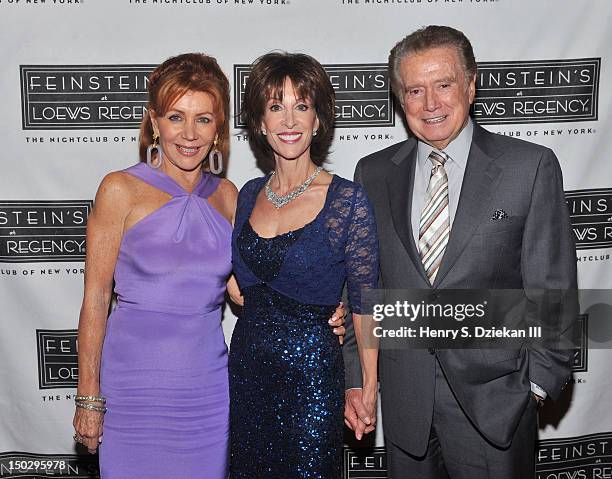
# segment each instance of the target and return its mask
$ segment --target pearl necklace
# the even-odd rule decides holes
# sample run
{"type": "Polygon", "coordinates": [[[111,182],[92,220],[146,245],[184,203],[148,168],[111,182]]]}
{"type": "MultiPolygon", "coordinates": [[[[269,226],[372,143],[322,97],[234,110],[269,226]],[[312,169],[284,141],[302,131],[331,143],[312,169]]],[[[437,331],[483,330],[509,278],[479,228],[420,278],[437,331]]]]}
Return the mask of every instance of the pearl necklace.
{"type": "Polygon", "coordinates": [[[272,189],[270,185],[273,178],[276,172],[272,172],[268,181],[266,182],[265,187],[266,198],[278,209],[284,206],[303,194],[313,181],[323,169],[320,165],[303,183],[286,195],[277,195],[272,189]]]}

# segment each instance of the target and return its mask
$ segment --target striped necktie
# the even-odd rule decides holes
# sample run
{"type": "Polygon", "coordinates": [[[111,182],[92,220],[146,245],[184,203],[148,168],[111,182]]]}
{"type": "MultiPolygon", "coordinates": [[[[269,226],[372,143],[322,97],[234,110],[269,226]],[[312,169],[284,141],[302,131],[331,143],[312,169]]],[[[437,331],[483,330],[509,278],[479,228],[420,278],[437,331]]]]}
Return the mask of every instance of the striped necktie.
{"type": "Polygon", "coordinates": [[[448,157],[445,153],[433,150],[428,158],[433,164],[430,178],[425,198],[425,205],[421,213],[419,229],[419,252],[426,273],[431,284],[433,284],[448,242],[450,228],[448,186],[448,178],[444,166],[448,157]]]}

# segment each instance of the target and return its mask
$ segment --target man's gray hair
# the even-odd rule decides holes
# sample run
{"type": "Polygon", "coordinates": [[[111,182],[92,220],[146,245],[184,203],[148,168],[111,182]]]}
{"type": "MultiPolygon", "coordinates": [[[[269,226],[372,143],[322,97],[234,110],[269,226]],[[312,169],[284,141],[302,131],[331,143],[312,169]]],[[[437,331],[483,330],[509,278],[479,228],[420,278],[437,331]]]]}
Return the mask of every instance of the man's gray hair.
{"type": "Polygon", "coordinates": [[[461,60],[467,78],[471,80],[478,70],[471,43],[464,34],[460,31],[448,26],[429,25],[413,32],[396,44],[390,52],[389,61],[389,65],[391,84],[394,93],[403,105],[404,90],[402,82],[400,69],[402,60],[408,55],[422,52],[429,49],[441,47],[452,47],[456,49],[461,60]]]}

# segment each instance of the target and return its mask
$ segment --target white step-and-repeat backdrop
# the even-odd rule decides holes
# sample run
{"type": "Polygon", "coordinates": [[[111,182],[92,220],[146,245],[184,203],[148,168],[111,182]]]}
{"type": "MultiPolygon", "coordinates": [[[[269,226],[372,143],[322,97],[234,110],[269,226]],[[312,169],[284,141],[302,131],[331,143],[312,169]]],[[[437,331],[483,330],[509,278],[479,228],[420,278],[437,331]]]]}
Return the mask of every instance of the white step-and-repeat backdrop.
{"type": "MultiPolygon", "coordinates": [[[[351,179],[358,158],[406,138],[407,133],[390,93],[386,64],[389,49],[404,35],[425,24],[447,24],[463,30],[472,41],[479,65],[479,94],[474,105],[474,119],[492,131],[553,147],[560,159],[577,245],[580,288],[612,289],[612,124],[610,120],[612,73],[612,3],[608,0],[0,0],[0,48],[2,52],[0,143],[0,479],[57,476],[72,478],[96,477],[96,458],[76,449],[72,439],[73,398],[78,375],[76,331],[83,285],[85,226],[97,186],[106,172],[125,168],[137,162],[137,128],[145,108],[147,73],[159,62],[180,52],[201,51],[216,56],[233,86],[233,106],[239,104],[248,66],[256,57],[273,49],[307,52],[325,64],[337,93],[337,130],[328,169],[351,179]]],[[[541,410],[537,478],[542,479],[612,478],[611,352],[588,338],[590,332],[612,318],[593,318],[587,303],[579,319],[584,341],[576,351],[573,383],[558,404],[548,404],[541,410]]],[[[381,431],[365,452],[345,451],[346,478],[386,477],[381,431]]],[[[238,119],[234,119],[228,176],[238,187],[259,174],[238,119]]],[[[228,311],[223,322],[229,340],[235,319],[228,311]]]]}

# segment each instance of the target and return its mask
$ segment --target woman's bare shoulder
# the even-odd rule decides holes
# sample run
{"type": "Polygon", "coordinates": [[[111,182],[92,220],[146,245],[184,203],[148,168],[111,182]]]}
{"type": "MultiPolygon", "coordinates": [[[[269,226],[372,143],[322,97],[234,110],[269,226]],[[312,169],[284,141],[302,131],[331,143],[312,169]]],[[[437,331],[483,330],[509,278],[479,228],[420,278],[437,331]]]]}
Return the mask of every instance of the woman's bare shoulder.
{"type": "Polygon", "coordinates": [[[218,188],[220,191],[220,193],[230,198],[237,198],[238,194],[238,190],[233,182],[225,178],[221,178],[218,188]]]}
{"type": "Polygon", "coordinates": [[[234,183],[226,178],[222,178],[220,182],[217,190],[219,195],[222,199],[224,203],[227,203],[234,210],[237,202],[238,190],[234,183]]]}
{"type": "Polygon", "coordinates": [[[126,214],[132,206],[140,188],[140,181],[133,176],[123,171],[116,171],[107,174],[102,180],[100,184],[95,198],[94,207],[98,206],[98,209],[113,210],[120,214],[126,214]]]}

